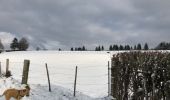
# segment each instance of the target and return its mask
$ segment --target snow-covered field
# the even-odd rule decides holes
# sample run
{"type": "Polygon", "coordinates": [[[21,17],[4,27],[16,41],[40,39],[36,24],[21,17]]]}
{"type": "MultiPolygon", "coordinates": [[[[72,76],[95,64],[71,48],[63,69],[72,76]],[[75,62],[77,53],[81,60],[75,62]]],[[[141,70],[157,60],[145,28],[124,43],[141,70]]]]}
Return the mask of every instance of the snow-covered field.
{"type": "MultiPolygon", "coordinates": [[[[80,94],[85,94],[88,99],[77,99],[80,100],[90,100],[88,96],[92,98],[102,98],[107,96],[108,94],[108,67],[107,65],[111,58],[111,54],[106,51],[101,52],[89,51],[81,52],[59,51],[29,51],[25,52],[9,52],[0,54],[0,59],[1,65],[3,70],[5,70],[6,59],[9,59],[10,63],[9,65],[9,69],[11,70],[13,76],[15,80],[21,81],[22,76],[23,64],[24,59],[29,59],[31,63],[30,62],[29,78],[28,83],[33,87],[35,92],[39,87],[42,87],[43,91],[46,92],[48,91],[48,83],[46,75],[45,63],[47,63],[49,68],[50,77],[52,86],[52,90],[55,94],[57,87],[64,87],[63,91],[69,89],[67,90],[73,91],[74,81],[75,67],[78,66],[77,88],[78,94],[76,95],[80,96],[80,94]]],[[[53,100],[58,100],[56,99],[50,99],[53,100]]],[[[66,99],[62,99],[60,100],[64,100],[66,99]]],[[[28,99],[23,99],[26,100],[28,99]]],[[[34,99],[29,99],[32,100],[34,99]]]]}

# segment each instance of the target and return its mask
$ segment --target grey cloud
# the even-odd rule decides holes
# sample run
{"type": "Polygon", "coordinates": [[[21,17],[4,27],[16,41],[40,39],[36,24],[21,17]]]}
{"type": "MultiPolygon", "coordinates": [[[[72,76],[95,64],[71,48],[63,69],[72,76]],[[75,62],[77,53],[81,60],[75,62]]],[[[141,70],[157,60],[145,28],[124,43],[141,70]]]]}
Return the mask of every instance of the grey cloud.
{"type": "Polygon", "coordinates": [[[13,34],[18,37],[28,37],[32,46],[35,47],[39,46],[43,48],[55,49],[60,48],[68,48],[72,46],[82,45],[86,45],[90,48],[94,48],[95,45],[102,44],[107,46],[114,43],[125,44],[129,43],[133,45],[139,42],[149,42],[153,46],[154,46],[161,41],[169,41],[170,33],[170,13],[168,9],[170,9],[170,1],[164,0],[141,0],[143,1],[135,0],[128,0],[124,1],[116,0],[0,0],[0,32],[9,32],[13,34]]]}

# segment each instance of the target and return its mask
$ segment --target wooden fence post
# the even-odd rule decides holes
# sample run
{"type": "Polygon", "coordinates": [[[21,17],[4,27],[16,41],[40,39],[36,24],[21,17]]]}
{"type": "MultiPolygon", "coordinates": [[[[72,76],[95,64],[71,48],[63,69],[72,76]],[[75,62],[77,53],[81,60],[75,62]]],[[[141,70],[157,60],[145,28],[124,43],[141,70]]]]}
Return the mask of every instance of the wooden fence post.
{"type": "Polygon", "coordinates": [[[46,65],[46,69],[48,81],[49,87],[49,92],[51,92],[51,87],[49,74],[47,63],[44,65],[46,65]]]}
{"type": "Polygon", "coordinates": [[[9,70],[9,59],[6,59],[6,76],[8,74],[9,70]]]}
{"type": "Polygon", "coordinates": [[[77,67],[78,69],[77,65],[75,71],[75,75],[74,88],[74,98],[76,95],[76,90],[77,78],[77,67]]]}
{"type": "Polygon", "coordinates": [[[29,71],[30,60],[24,60],[23,72],[22,77],[22,84],[27,84],[29,71]]]}

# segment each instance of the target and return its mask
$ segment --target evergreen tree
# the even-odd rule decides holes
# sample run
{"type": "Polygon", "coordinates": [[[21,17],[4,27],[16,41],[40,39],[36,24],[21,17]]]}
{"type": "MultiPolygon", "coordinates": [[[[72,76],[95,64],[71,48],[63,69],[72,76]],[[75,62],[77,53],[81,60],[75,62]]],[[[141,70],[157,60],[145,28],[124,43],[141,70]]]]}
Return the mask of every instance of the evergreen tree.
{"type": "Polygon", "coordinates": [[[102,52],[104,50],[104,46],[102,46],[101,48],[102,52]]]}
{"type": "Polygon", "coordinates": [[[124,50],[123,46],[121,44],[119,47],[119,50],[124,50]]]}
{"type": "Polygon", "coordinates": [[[10,48],[15,51],[15,50],[19,49],[19,45],[17,37],[16,39],[15,37],[10,45],[10,48]]]}
{"type": "Polygon", "coordinates": [[[113,45],[113,50],[119,50],[119,49],[118,45],[113,45]]]}
{"type": "Polygon", "coordinates": [[[126,50],[130,50],[131,49],[129,45],[126,45],[126,50]]]}
{"type": "Polygon", "coordinates": [[[71,47],[71,51],[74,51],[73,47],[71,47]]]}
{"type": "Polygon", "coordinates": [[[119,50],[119,49],[118,45],[115,45],[115,50],[119,50]]]}
{"type": "Polygon", "coordinates": [[[113,49],[112,45],[110,45],[109,50],[112,51],[113,49]]]}
{"type": "Polygon", "coordinates": [[[158,45],[155,49],[158,50],[170,50],[170,43],[162,42],[159,44],[158,45]]]}
{"type": "Polygon", "coordinates": [[[4,47],[0,39],[0,51],[1,53],[4,49],[4,47]]]}
{"type": "Polygon", "coordinates": [[[95,48],[95,51],[101,51],[102,48],[99,46],[95,48]]]}
{"type": "Polygon", "coordinates": [[[130,50],[132,48],[128,45],[125,45],[124,50],[130,50]]]}
{"type": "Polygon", "coordinates": [[[100,46],[99,46],[95,48],[95,51],[100,51],[100,46]]]}
{"type": "Polygon", "coordinates": [[[116,45],[113,45],[112,48],[112,50],[116,50],[116,45]]]}
{"type": "Polygon", "coordinates": [[[137,50],[141,50],[142,48],[141,49],[141,45],[140,42],[137,46],[137,50]]]}
{"type": "Polygon", "coordinates": [[[82,48],[82,51],[85,51],[86,50],[84,45],[82,48]]]}
{"type": "Polygon", "coordinates": [[[26,51],[28,49],[29,45],[29,44],[26,38],[21,38],[21,41],[20,39],[18,47],[20,51],[26,51]]]}
{"type": "Polygon", "coordinates": [[[124,50],[128,50],[127,47],[127,45],[125,45],[124,50]]]}
{"type": "Polygon", "coordinates": [[[82,51],[82,48],[80,47],[78,47],[78,51],[82,51]]]}
{"type": "Polygon", "coordinates": [[[131,45],[130,50],[133,50],[133,47],[131,45]]]}
{"type": "Polygon", "coordinates": [[[145,43],[144,48],[144,50],[148,50],[149,48],[147,43],[145,43]]]}
{"type": "Polygon", "coordinates": [[[137,50],[136,44],[134,47],[134,50],[137,50]]]}
{"type": "Polygon", "coordinates": [[[99,51],[101,51],[101,47],[99,45],[98,50],[99,51]]]}

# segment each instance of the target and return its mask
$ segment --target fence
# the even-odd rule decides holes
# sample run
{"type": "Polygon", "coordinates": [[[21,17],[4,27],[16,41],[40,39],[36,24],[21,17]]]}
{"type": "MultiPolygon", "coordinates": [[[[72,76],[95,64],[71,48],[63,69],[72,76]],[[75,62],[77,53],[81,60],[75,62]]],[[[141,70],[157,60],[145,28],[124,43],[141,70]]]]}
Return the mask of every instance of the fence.
{"type": "MultiPolygon", "coordinates": [[[[101,94],[105,96],[109,95],[110,93],[110,85],[108,77],[108,67],[107,62],[105,66],[96,66],[92,64],[92,66],[85,65],[77,66],[79,65],[72,66],[74,65],[60,67],[56,65],[47,63],[46,64],[34,63],[30,61],[30,67],[29,72],[28,83],[35,84],[42,84],[44,85],[49,84],[49,91],[53,91],[53,85],[58,85],[63,87],[68,88],[74,91],[75,91],[73,95],[76,96],[76,91],[82,92],[86,94],[94,94],[94,96],[101,94]],[[47,75],[49,75],[49,76],[47,80],[47,75]],[[109,86],[108,84],[109,82],[109,86]]],[[[9,58],[8,68],[12,73],[12,74],[17,80],[21,81],[23,65],[23,62],[17,62],[11,61],[9,58]]],[[[6,61],[2,61],[0,62],[1,66],[0,68],[3,70],[6,70],[6,68],[2,67],[6,65],[6,61]]]]}

